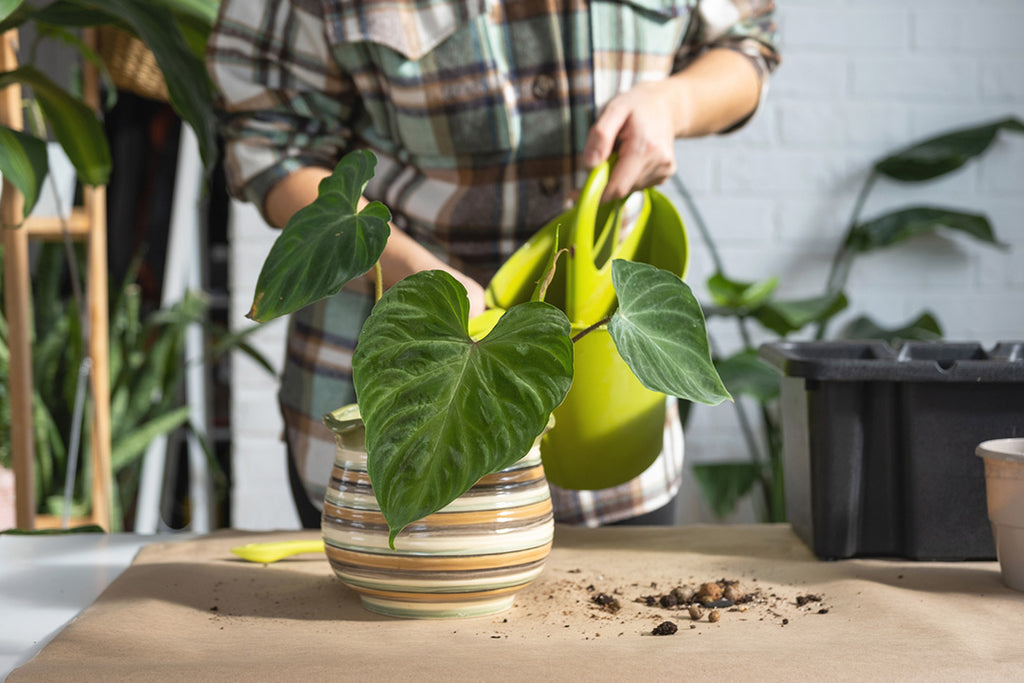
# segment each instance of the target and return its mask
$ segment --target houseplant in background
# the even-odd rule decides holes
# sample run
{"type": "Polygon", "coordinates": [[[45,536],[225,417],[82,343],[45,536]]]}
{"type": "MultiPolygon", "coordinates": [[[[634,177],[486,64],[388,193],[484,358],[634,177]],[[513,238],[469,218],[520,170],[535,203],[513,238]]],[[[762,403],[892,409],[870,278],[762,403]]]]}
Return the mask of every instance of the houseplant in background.
{"type": "MultiPolygon", "coordinates": [[[[776,277],[752,283],[729,276],[699,210],[677,175],[673,180],[708,248],[716,271],[706,284],[712,301],[704,307],[708,317],[734,319],[744,348],[726,357],[716,350],[716,366],[731,393],[752,399],[759,410],[762,432],[759,437],[742,401],[734,403],[750,456],[749,461],[697,464],[693,472],[713,510],[719,517],[729,514],[741,498],[756,489],[762,502],[762,518],[766,521],[786,521],[783,485],[781,429],[776,411],[780,378],[776,371],[758,358],[752,323],[780,339],[809,332],[815,339],[824,339],[835,316],[848,307],[846,288],[852,265],[858,257],[902,244],[916,236],[953,231],[991,246],[1000,246],[989,219],[983,214],[945,207],[920,205],[901,208],[867,220],[861,216],[868,197],[879,182],[923,183],[945,176],[984,154],[1000,131],[1024,133],[1024,123],[1013,117],[953,130],[914,143],[874,162],[856,198],[845,232],[834,255],[822,295],[795,300],[775,299],[776,277]]],[[[865,315],[856,316],[832,336],[839,339],[936,340],[943,333],[934,313],[925,310],[900,327],[888,330],[865,315]]]]}
{"type": "MultiPolygon", "coordinates": [[[[15,83],[30,87],[49,130],[73,164],[80,182],[87,185],[105,185],[110,176],[110,152],[98,115],[68,88],[55,82],[35,66],[36,52],[45,45],[68,44],[79,50],[85,59],[97,66],[105,82],[113,86],[102,60],[79,36],[78,28],[112,26],[139,38],[151,50],[165,80],[171,105],[196,133],[203,159],[209,165],[215,156],[215,140],[212,92],[203,61],[204,44],[217,12],[217,0],[58,0],[48,3],[35,3],[22,0],[0,1],[0,34],[28,26],[35,30],[36,42],[22,51],[19,68],[0,74],[0,88],[15,83]]],[[[48,172],[45,131],[32,134],[0,126],[0,170],[25,196],[25,215],[31,212],[48,172]]],[[[108,97],[116,96],[114,87],[107,87],[108,97]]]]}
{"type": "MultiPolygon", "coordinates": [[[[146,312],[141,303],[140,289],[132,273],[111,293],[110,340],[113,505],[112,531],[131,530],[142,457],[149,443],[158,436],[180,428],[192,429],[188,407],[180,403],[186,362],[205,362],[228,348],[240,347],[265,367],[267,363],[245,344],[244,336],[230,337],[207,320],[205,297],[190,291],[181,301],[165,309],[146,312]],[[211,343],[206,358],[185,360],[183,352],[187,327],[202,324],[211,343]]],[[[34,339],[33,372],[36,379],[34,393],[35,486],[41,512],[60,518],[69,502],[71,517],[80,517],[91,505],[88,471],[77,472],[70,456],[76,442],[81,443],[83,469],[90,467],[89,438],[72,438],[74,425],[83,423],[74,417],[80,367],[87,353],[80,334],[81,318],[78,306],[64,294],[60,284],[68,276],[61,245],[45,242],[38,251],[33,284],[34,339]]],[[[10,466],[7,431],[10,420],[6,383],[0,386],[0,465],[10,466]]],[[[0,315],[0,376],[7,377],[9,363],[6,320],[0,315]]],[[[223,474],[207,452],[219,491],[224,492],[223,474]]],[[[87,420],[83,437],[88,436],[87,420]]]]}
{"type": "MultiPolygon", "coordinates": [[[[649,389],[714,404],[729,397],[711,363],[701,309],[679,276],[640,262],[613,258],[606,272],[618,303],[613,314],[576,333],[565,312],[545,301],[560,259],[573,260],[572,245],[561,244],[555,233],[529,299],[470,323],[466,290],[446,272],[429,271],[412,274],[381,295],[363,328],[353,360],[353,379],[365,434],[366,470],[374,498],[371,517],[388,531],[383,553],[407,542],[418,549],[421,538],[412,532],[395,541],[400,532],[452,504],[478,481],[514,465],[528,453],[549,424],[550,414],[562,403],[573,381],[574,345],[591,330],[605,327],[626,364],[649,389]]],[[[249,317],[261,322],[286,314],[340,290],[347,282],[374,268],[388,238],[390,212],[376,201],[357,212],[357,202],[374,170],[376,159],[369,151],[354,151],[342,158],[332,175],[321,183],[317,200],[296,214],[280,234],[263,265],[249,317]]]]}
{"type": "MultiPolygon", "coordinates": [[[[212,93],[203,60],[206,37],[217,14],[217,0],[60,0],[45,3],[8,0],[0,3],[0,33],[29,28],[22,37],[34,36],[34,41],[22,43],[18,68],[0,73],[0,87],[16,83],[31,88],[27,132],[0,126],[0,173],[25,195],[24,214],[29,215],[49,174],[46,138],[51,135],[66,153],[82,185],[106,185],[111,169],[111,156],[99,115],[79,97],[79,84],[59,84],[37,67],[37,56],[57,45],[69,46],[96,67],[106,88],[105,106],[112,106],[117,93],[103,58],[80,38],[80,28],[112,29],[139,40],[157,64],[171,106],[194,131],[207,169],[215,157],[212,93]]],[[[115,529],[130,523],[140,455],[151,439],[187,423],[188,416],[178,394],[184,327],[206,321],[204,299],[193,292],[169,309],[146,313],[139,302],[138,289],[129,279],[111,297],[111,426],[114,439],[115,529]]],[[[44,245],[33,274],[36,347],[34,362],[37,383],[34,400],[37,488],[42,510],[54,512],[64,505],[56,501],[62,491],[71,426],[82,421],[71,417],[77,391],[69,384],[82,377],[74,360],[83,358],[81,296],[71,305],[59,285],[70,280],[79,292],[77,257],[69,248],[63,258],[53,245],[44,245]],[[68,382],[55,381],[56,369],[68,382]]],[[[72,476],[65,498],[74,500],[73,509],[88,504],[72,476]]],[[[241,336],[220,336],[219,348],[238,346],[254,355],[241,336]]],[[[208,328],[208,337],[220,334],[208,328]]]]}

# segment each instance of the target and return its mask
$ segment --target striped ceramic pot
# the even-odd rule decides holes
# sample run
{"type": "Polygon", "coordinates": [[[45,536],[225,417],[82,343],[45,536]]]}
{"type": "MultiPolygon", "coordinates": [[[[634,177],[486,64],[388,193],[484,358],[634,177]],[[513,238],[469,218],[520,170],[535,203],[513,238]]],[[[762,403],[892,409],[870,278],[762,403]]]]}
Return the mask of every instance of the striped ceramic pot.
{"type": "Polygon", "coordinates": [[[336,457],[324,504],[322,530],[327,557],[336,575],[359,594],[365,609],[393,616],[417,618],[481,617],[510,608],[516,592],[537,578],[550,551],[553,535],[553,519],[550,495],[540,458],[539,439],[525,457],[509,468],[481,479],[474,487],[440,511],[406,527],[396,539],[394,551],[388,545],[388,528],[376,502],[367,472],[363,426],[356,406],[345,406],[324,419],[336,434],[336,457]]]}

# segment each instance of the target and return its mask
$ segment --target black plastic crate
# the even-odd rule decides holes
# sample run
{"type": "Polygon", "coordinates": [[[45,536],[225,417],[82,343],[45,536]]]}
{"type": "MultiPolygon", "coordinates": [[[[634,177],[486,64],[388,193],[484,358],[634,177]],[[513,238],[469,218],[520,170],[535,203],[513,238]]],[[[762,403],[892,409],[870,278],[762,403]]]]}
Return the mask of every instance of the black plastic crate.
{"type": "Polygon", "coordinates": [[[787,515],[796,532],[820,558],[833,559],[861,556],[898,556],[924,560],[995,559],[995,551],[986,509],[983,460],[974,456],[975,446],[983,440],[1024,435],[1024,342],[1000,342],[989,352],[977,343],[908,342],[894,348],[881,341],[862,342],[777,342],[761,346],[760,356],[783,373],[781,398],[787,515]]]}

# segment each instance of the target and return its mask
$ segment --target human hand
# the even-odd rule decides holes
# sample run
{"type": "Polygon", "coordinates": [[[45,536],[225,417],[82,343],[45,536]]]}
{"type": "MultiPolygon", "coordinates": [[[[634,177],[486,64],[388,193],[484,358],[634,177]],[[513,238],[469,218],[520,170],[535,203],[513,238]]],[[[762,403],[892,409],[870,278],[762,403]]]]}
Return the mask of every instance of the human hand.
{"type": "Polygon", "coordinates": [[[676,172],[674,145],[676,135],[676,124],[673,118],[675,103],[670,98],[671,89],[665,81],[642,83],[612,99],[590,130],[583,154],[583,162],[589,168],[593,168],[609,158],[613,151],[618,152],[618,160],[613,167],[601,201],[625,198],[632,192],[661,184],[676,172]]]}

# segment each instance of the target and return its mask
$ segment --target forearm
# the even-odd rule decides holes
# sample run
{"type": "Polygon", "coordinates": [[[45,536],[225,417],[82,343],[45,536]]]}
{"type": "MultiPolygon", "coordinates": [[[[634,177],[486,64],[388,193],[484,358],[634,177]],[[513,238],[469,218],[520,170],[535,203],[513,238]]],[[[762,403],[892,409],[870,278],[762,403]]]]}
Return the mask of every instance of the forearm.
{"type": "Polygon", "coordinates": [[[756,109],[760,96],[761,84],[759,74],[747,57],[731,49],[719,48],[705,51],[683,70],[666,79],[664,85],[668,90],[674,131],[677,138],[702,136],[723,131],[750,115],[756,109]]]}

